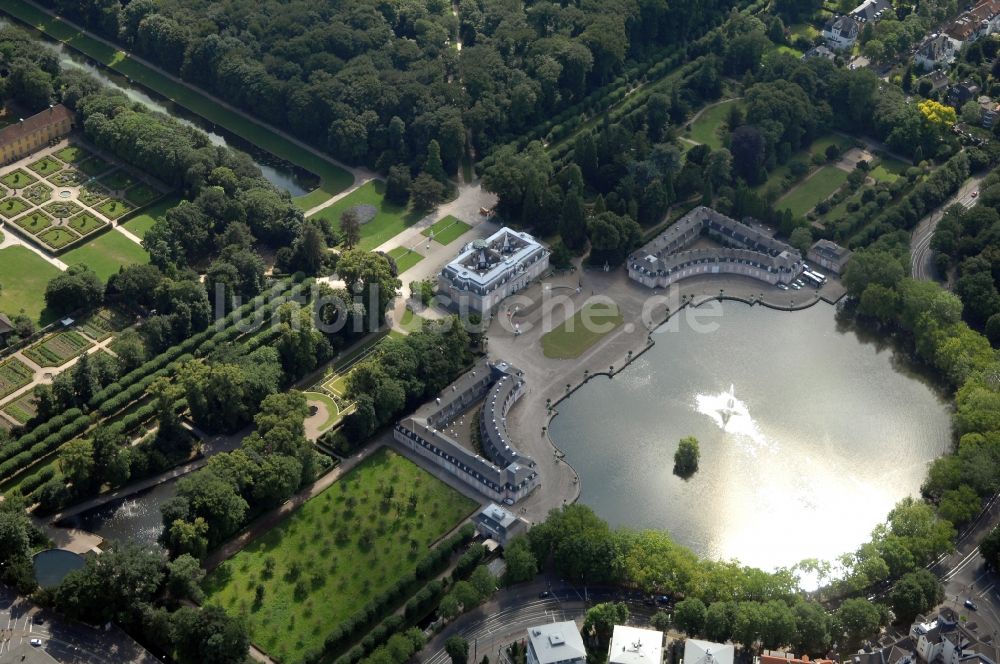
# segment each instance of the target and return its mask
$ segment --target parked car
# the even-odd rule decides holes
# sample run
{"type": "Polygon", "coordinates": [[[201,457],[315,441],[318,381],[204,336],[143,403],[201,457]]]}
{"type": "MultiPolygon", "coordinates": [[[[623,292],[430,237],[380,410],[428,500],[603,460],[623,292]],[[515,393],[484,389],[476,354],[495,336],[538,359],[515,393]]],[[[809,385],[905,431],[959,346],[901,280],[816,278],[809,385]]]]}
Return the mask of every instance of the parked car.
{"type": "Polygon", "coordinates": [[[965,607],[970,609],[971,610],[976,611],[978,608],[976,603],[969,599],[967,599],[964,603],[965,607]]]}
{"type": "Polygon", "coordinates": [[[546,590],[539,593],[538,596],[540,599],[544,599],[549,597],[551,596],[551,592],[546,590]]]}
{"type": "Polygon", "coordinates": [[[31,646],[39,647],[43,644],[42,643],[41,639],[37,638],[33,638],[29,640],[29,642],[31,646]]]}

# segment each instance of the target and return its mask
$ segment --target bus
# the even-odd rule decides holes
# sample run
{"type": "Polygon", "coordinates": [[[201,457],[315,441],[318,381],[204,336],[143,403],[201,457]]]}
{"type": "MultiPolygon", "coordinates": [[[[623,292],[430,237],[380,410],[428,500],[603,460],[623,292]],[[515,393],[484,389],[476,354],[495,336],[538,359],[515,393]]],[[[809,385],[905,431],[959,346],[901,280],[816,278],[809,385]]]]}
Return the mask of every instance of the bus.
{"type": "Polygon", "coordinates": [[[816,273],[808,271],[805,271],[799,276],[804,279],[809,283],[817,287],[820,287],[824,285],[826,281],[826,278],[816,273]]]}

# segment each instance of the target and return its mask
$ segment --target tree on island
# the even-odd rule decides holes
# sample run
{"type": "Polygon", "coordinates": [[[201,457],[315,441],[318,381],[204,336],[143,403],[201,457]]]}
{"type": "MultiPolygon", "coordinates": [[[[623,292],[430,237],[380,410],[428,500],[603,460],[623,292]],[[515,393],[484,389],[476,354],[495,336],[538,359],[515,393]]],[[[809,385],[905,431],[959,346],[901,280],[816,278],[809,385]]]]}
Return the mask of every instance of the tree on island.
{"type": "Polygon", "coordinates": [[[699,445],[697,439],[691,435],[680,440],[678,448],[674,456],[674,466],[673,473],[683,478],[687,478],[694,474],[697,470],[700,456],[699,445]]]}

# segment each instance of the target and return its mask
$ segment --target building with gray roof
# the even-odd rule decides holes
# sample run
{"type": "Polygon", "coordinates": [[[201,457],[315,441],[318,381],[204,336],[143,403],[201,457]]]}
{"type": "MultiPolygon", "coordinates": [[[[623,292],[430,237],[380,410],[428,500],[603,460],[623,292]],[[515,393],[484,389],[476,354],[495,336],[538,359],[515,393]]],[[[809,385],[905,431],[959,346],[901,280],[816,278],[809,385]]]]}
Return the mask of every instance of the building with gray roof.
{"type": "Polygon", "coordinates": [[[510,407],[524,394],[526,386],[520,371],[506,362],[482,360],[472,369],[446,388],[439,396],[399,422],[394,429],[394,438],[417,454],[430,460],[493,501],[512,504],[529,494],[539,483],[534,460],[518,451],[507,433],[505,418],[510,407]],[[480,413],[479,438],[486,458],[469,450],[448,434],[448,429],[457,418],[480,400],[484,400],[480,413]]]}
{"type": "Polygon", "coordinates": [[[527,664],[585,664],[587,656],[583,641],[575,622],[571,621],[567,621],[540,625],[528,629],[527,664]]]}
{"type": "Polygon", "coordinates": [[[464,246],[458,256],[443,268],[438,277],[438,293],[449,298],[456,309],[485,313],[494,310],[503,299],[525,288],[548,269],[550,252],[529,234],[504,227],[486,239],[478,239],[464,246]]]}
{"type": "Polygon", "coordinates": [[[735,274],[750,277],[772,284],[792,282],[802,269],[802,257],[798,250],[760,229],[735,220],[704,206],[694,209],[628,258],[629,278],[651,288],[664,287],[688,277],[707,274],[735,274]],[[704,235],[723,246],[703,249],[687,249],[704,235]]]}

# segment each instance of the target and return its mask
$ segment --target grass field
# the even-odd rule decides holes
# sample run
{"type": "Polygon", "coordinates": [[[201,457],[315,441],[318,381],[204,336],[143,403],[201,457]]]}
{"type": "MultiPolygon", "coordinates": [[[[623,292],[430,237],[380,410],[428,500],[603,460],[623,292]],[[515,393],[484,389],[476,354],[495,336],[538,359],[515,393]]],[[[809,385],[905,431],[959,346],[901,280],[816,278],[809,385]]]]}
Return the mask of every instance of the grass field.
{"type": "Polygon", "coordinates": [[[304,392],[305,397],[309,400],[322,403],[327,408],[327,419],[316,428],[321,432],[326,430],[333,426],[340,418],[340,413],[339,408],[334,400],[327,395],[317,392],[304,392]]]}
{"type": "Polygon", "coordinates": [[[449,531],[475,508],[475,504],[398,454],[383,448],[209,575],[205,581],[206,602],[224,607],[232,615],[242,617],[255,644],[282,662],[296,662],[306,651],[322,645],[326,633],[412,569],[431,544],[449,531]],[[257,592],[262,592],[262,602],[255,601],[257,592]]]}
{"type": "Polygon", "coordinates": [[[424,257],[419,253],[405,247],[396,247],[388,252],[388,255],[395,260],[399,274],[401,274],[421,261],[424,257]]]}
{"type": "Polygon", "coordinates": [[[0,202],[0,216],[8,219],[20,214],[29,208],[29,205],[25,202],[17,198],[10,197],[0,202]]]}
{"type": "MultiPolygon", "coordinates": [[[[837,145],[842,151],[851,147],[853,143],[851,139],[831,133],[818,138],[807,148],[803,148],[792,155],[787,162],[778,166],[770,172],[766,181],[755,188],[762,193],[771,188],[782,188],[784,179],[790,174],[789,164],[796,160],[807,163],[811,169],[813,168],[811,160],[814,155],[821,154],[825,155],[826,149],[832,145],[837,145]]],[[[791,189],[779,192],[784,195],[791,189]]]]}
{"type": "Polygon", "coordinates": [[[32,235],[36,235],[47,228],[52,225],[52,220],[46,214],[36,211],[16,219],[13,223],[32,235]]]}
{"type": "Polygon", "coordinates": [[[151,203],[161,196],[160,192],[145,183],[140,183],[128,189],[125,193],[126,199],[137,207],[142,207],[151,203]]]}
{"type": "Polygon", "coordinates": [[[24,246],[12,246],[0,250],[0,282],[3,286],[0,296],[0,311],[13,315],[23,310],[27,315],[43,324],[47,324],[57,317],[52,313],[45,311],[44,291],[48,282],[60,273],[58,269],[24,246]]]}
{"type": "Polygon", "coordinates": [[[371,250],[404,230],[420,219],[420,214],[407,211],[406,207],[397,205],[384,200],[384,181],[370,181],[350,194],[329,207],[322,210],[312,217],[325,220],[333,229],[338,229],[342,213],[351,208],[360,205],[371,205],[377,209],[375,216],[369,221],[361,226],[361,240],[358,246],[365,251],[371,250]]]}
{"type": "Polygon", "coordinates": [[[557,327],[545,334],[541,339],[543,352],[546,357],[561,359],[569,359],[578,357],[595,343],[622,323],[623,318],[616,305],[607,303],[587,303],[580,311],[557,327]]]}
{"type": "Polygon", "coordinates": [[[320,186],[312,192],[295,200],[305,210],[321,203],[352,184],[353,178],[349,172],[312,153],[286,138],[248,118],[221,106],[196,90],[175,81],[127,57],[125,53],[95,39],[85,36],[72,26],[21,0],[5,0],[0,9],[125,76],[237,135],[254,145],[315,174],[320,178],[320,186]]]}
{"type": "Polygon", "coordinates": [[[148,263],[150,257],[142,247],[126,237],[121,233],[112,229],[89,242],[71,250],[61,258],[68,265],[82,263],[90,267],[103,280],[118,272],[120,266],[143,263],[148,263]]]}
{"type": "Polygon", "coordinates": [[[32,370],[25,364],[16,358],[11,358],[0,363],[0,399],[12,393],[31,382],[34,374],[32,370]]]}
{"type": "Polygon", "coordinates": [[[112,198],[100,204],[97,209],[106,217],[112,220],[116,219],[133,210],[133,206],[124,201],[112,198]]]}
{"type": "Polygon", "coordinates": [[[421,232],[424,236],[431,237],[437,242],[443,245],[449,244],[460,237],[472,228],[470,225],[450,215],[449,215],[436,222],[430,227],[421,232]]]}
{"type": "Polygon", "coordinates": [[[37,181],[37,178],[22,169],[17,169],[0,177],[0,182],[13,189],[21,189],[37,181]]]}
{"type": "Polygon", "coordinates": [[[691,125],[690,139],[708,146],[715,150],[722,148],[722,140],[717,130],[721,127],[727,116],[733,103],[739,103],[735,100],[728,100],[717,104],[705,110],[691,125]]]}
{"type": "Polygon", "coordinates": [[[157,218],[164,216],[167,211],[181,202],[180,196],[172,195],[165,198],[131,218],[124,222],[123,226],[128,230],[142,239],[148,231],[154,224],[157,218]]]}
{"type": "Polygon", "coordinates": [[[877,165],[870,171],[869,175],[877,181],[886,182],[891,183],[904,175],[909,165],[900,160],[889,157],[879,157],[877,165]]]}
{"type": "Polygon", "coordinates": [[[106,172],[113,167],[111,163],[95,155],[79,163],[77,168],[90,177],[98,176],[106,172]]]}
{"type": "Polygon", "coordinates": [[[399,324],[401,327],[409,332],[419,331],[427,320],[407,308],[405,309],[401,320],[399,324]]]}
{"type": "Polygon", "coordinates": [[[43,177],[47,177],[63,168],[62,163],[55,159],[48,156],[46,156],[29,165],[28,168],[43,177]]]}
{"type": "Polygon", "coordinates": [[[74,145],[70,145],[54,153],[56,157],[64,162],[71,164],[75,164],[84,160],[90,156],[90,153],[82,147],[74,145]]]}
{"type": "Polygon", "coordinates": [[[88,212],[84,212],[72,218],[69,222],[70,227],[82,235],[87,235],[106,225],[106,223],[88,212]]]}
{"type": "Polygon", "coordinates": [[[80,239],[80,236],[68,229],[64,228],[52,228],[42,232],[36,237],[53,250],[59,250],[80,239]]]}
{"type": "Polygon", "coordinates": [[[790,209],[793,215],[797,217],[803,216],[820,202],[832,195],[846,180],[848,173],[834,166],[825,166],[793,189],[785,196],[775,203],[775,210],[790,209]]]}
{"type": "Polygon", "coordinates": [[[75,357],[93,344],[86,337],[72,330],[67,330],[49,336],[25,350],[24,355],[41,367],[58,367],[75,357]]]}

